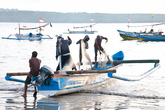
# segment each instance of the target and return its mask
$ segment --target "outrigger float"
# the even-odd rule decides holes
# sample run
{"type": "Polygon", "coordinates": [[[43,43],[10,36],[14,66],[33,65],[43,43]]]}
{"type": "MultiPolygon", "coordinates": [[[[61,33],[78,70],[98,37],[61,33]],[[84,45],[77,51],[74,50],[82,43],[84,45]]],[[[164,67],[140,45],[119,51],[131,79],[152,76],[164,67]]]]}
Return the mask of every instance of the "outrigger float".
{"type": "MultiPolygon", "coordinates": [[[[43,66],[40,70],[40,75],[36,77],[32,76],[31,75],[32,79],[31,84],[37,87],[38,90],[40,94],[47,96],[55,96],[72,93],[89,88],[94,87],[107,82],[109,80],[107,79],[113,78],[122,80],[127,81],[137,81],[142,79],[149,75],[153,72],[157,70],[160,66],[159,64],[159,60],[122,60],[124,59],[124,55],[122,51],[120,51],[115,54],[112,57],[114,61],[113,65],[112,65],[108,62],[104,64],[107,64],[103,66],[99,66],[95,67],[95,70],[89,69],[90,70],[71,71],[63,71],[55,72],[47,66],[43,66]],[[154,65],[151,69],[135,78],[131,78],[125,77],[118,75],[116,69],[121,66],[125,63],[154,63],[154,65]]],[[[13,77],[18,76],[28,75],[30,73],[26,72],[22,73],[7,73],[5,79],[8,81],[12,81],[24,83],[25,81],[13,77]]]]}
{"type": "Polygon", "coordinates": [[[52,26],[51,23],[49,23],[46,24],[38,27],[30,28],[23,27],[25,28],[20,28],[20,23],[19,26],[19,33],[13,34],[11,34],[7,37],[2,37],[2,39],[6,39],[17,40],[28,40],[32,41],[35,40],[48,39],[52,39],[49,35],[45,34],[47,35],[41,34],[42,27],[43,28],[49,25],[50,24],[50,26],[52,26]],[[36,34],[32,34],[31,32],[28,34],[21,34],[21,30],[35,30],[33,29],[38,29],[39,31],[40,32],[36,34]],[[42,38],[44,37],[42,36],[48,36],[46,37],[42,38]],[[10,37],[13,36],[15,37],[10,37]]]}

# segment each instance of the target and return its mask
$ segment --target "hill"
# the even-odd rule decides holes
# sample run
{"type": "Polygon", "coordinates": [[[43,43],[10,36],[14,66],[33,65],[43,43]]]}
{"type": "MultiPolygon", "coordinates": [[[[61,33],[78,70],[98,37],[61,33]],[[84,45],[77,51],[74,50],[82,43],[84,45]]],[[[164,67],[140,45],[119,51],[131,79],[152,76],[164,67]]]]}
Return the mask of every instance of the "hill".
{"type": "Polygon", "coordinates": [[[110,23],[128,23],[128,18],[132,19],[129,21],[132,23],[143,23],[160,22],[165,22],[165,14],[153,14],[156,16],[152,16],[152,14],[116,14],[98,13],[87,13],[83,12],[77,13],[67,13],[53,12],[35,11],[30,11],[12,10],[0,10],[0,22],[26,22],[35,23],[39,22],[39,18],[42,18],[46,21],[44,22],[61,23],[89,23],[93,22],[110,23]],[[91,18],[94,18],[94,21],[91,21],[91,18]]]}

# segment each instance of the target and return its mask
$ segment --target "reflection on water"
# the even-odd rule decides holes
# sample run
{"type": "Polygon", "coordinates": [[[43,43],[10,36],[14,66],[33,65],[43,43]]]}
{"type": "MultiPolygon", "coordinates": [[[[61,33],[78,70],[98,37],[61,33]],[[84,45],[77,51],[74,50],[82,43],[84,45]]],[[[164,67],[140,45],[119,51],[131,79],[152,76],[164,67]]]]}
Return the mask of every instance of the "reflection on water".
{"type": "MultiPolygon", "coordinates": [[[[156,99],[148,99],[138,98],[126,97],[110,95],[99,94],[87,93],[78,93],[66,95],[55,97],[45,97],[40,95],[39,94],[37,98],[32,97],[32,93],[31,92],[29,93],[27,98],[24,98],[20,96],[20,93],[18,93],[14,92],[13,95],[5,99],[5,109],[35,109],[62,110],[74,109],[79,110],[95,110],[110,109],[114,109],[118,110],[123,109],[151,109],[149,110],[162,109],[164,106],[165,108],[164,101],[164,100],[160,99],[154,100],[156,99]]],[[[4,95],[8,95],[4,92],[0,92],[4,95]]]]}

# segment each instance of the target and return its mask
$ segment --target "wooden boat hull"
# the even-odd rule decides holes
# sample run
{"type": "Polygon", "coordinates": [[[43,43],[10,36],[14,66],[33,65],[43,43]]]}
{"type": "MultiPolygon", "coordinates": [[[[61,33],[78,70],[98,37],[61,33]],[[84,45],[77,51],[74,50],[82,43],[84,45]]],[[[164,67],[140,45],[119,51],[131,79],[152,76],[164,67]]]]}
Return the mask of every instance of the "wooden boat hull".
{"type": "Polygon", "coordinates": [[[120,34],[120,35],[123,39],[124,40],[137,40],[137,36],[131,36],[120,34]]]}
{"type": "Polygon", "coordinates": [[[161,35],[156,36],[152,35],[152,36],[143,35],[139,35],[138,38],[143,41],[165,41],[165,36],[161,35]]]}
{"type": "Polygon", "coordinates": [[[136,34],[133,32],[129,32],[118,30],[117,30],[122,38],[125,40],[137,40],[137,34],[136,34]]]}
{"type": "MultiPolygon", "coordinates": [[[[71,93],[85,89],[95,86],[96,86],[101,83],[109,79],[109,76],[112,76],[112,72],[104,73],[99,73],[99,75],[96,71],[96,73],[92,73],[78,74],[74,75],[62,74],[55,74],[51,75],[51,79],[49,83],[50,83],[49,85],[45,85],[43,84],[40,86],[38,88],[39,93],[44,95],[47,96],[55,96],[65,94],[71,93]]],[[[111,64],[107,63],[106,66],[108,68],[102,68],[101,66],[95,67],[95,66],[93,67],[97,69],[95,70],[112,70],[116,69],[122,65],[123,64],[119,64],[113,67],[112,66],[111,64]]],[[[112,56],[113,60],[123,60],[124,58],[124,53],[121,51],[119,51],[112,56]]]]}
{"type": "Polygon", "coordinates": [[[100,74],[95,73],[91,74],[88,73],[84,75],[52,75],[51,78],[50,85],[45,85],[43,84],[39,87],[38,88],[39,93],[45,96],[54,96],[61,95],[65,94],[72,93],[85,89],[90,88],[96,86],[101,83],[105,81],[109,78],[107,74],[108,73],[100,74]]]}
{"type": "MultiPolygon", "coordinates": [[[[125,40],[137,40],[141,37],[137,37],[140,35],[152,36],[155,35],[153,36],[157,36],[160,34],[158,33],[163,33],[163,32],[146,33],[136,32],[129,32],[125,31],[117,30],[122,38],[125,40]]],[[[143,39],[141,38],[141,40],[145,40],[143,39]]]]}

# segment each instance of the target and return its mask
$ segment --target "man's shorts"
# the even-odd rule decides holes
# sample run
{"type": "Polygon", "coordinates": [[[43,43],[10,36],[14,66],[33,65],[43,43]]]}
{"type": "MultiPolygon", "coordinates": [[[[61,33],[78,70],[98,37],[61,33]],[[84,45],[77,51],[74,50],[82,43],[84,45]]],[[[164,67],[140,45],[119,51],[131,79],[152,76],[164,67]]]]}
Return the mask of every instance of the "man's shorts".
{"type": "Polygon", "coordinates": [[[25,84],[30,84],[31,82],[31,78],[28,74],[27,77],[25,81],[25,84]]]}
{"type": "MultiPolygon", "coordinates": [[[[94,48],[94,50],[95,52],[99,50],[100,49],[94,48]]],[[[102,46],[101,49],[103,49],[102,46]]]]}

